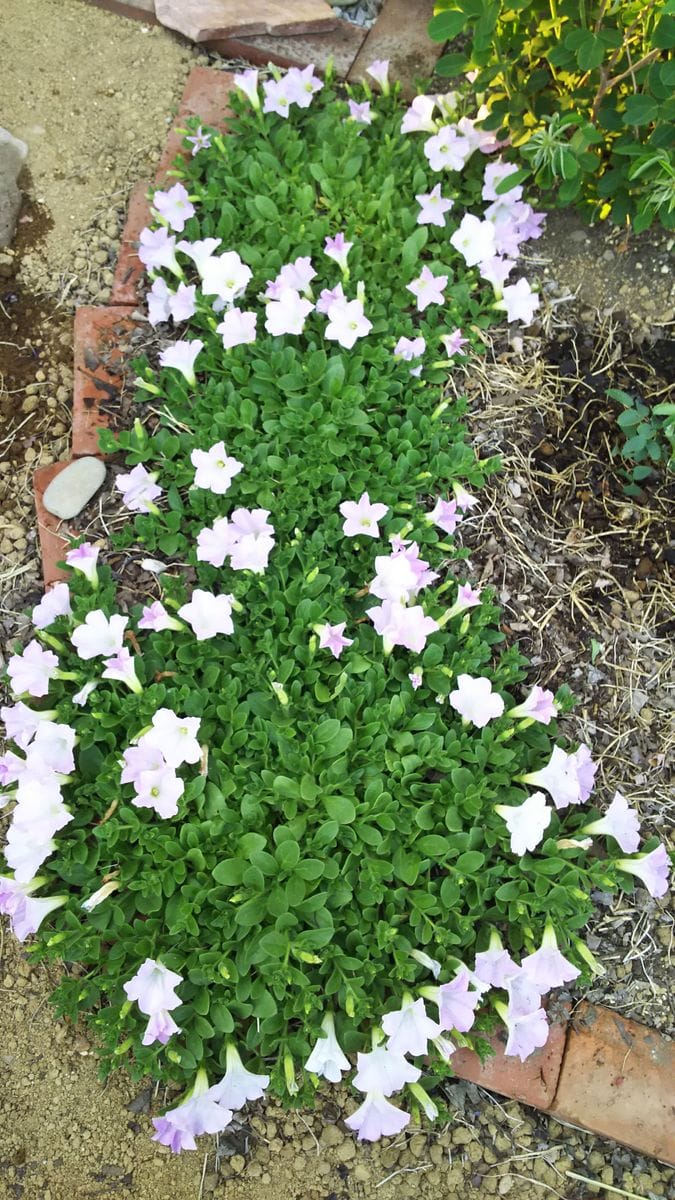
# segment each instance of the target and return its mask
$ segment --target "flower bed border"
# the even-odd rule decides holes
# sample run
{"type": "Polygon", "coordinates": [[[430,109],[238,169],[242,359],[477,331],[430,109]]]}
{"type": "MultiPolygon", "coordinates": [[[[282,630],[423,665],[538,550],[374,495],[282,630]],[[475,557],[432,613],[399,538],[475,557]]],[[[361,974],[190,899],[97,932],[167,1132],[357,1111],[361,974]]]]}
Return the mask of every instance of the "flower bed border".
{"type": "MultiPolygon", "coordinates": [[[[452,1057],[456,1076],[546,1112],[559,1120],[622,1143],[675,1167],[675,1127],[671,1117],[675,1100],[675,1042],[647,1026],[623,1017],[611,1009],[582,1002],[575,1010],[554,1000],[549,1010],[552,1032],[544,1048],[536,1051],[524,1062],[504,1055],[502,1042],[496,1037],[491,1040],[495,1054],[482,1065],[476,1053],[461,1049],[452,1057]]],[[[130,322],[139,299],[138,286],[143,271],[133,248],[141,230],[150,218],[146,182],[137,184],[132,192],[109,306],[79,308],[76,312],[74,356],[76,366],[71,461],[87,453],[102,457],[92,442],[95,429],[106,424],[95,385],[96,379],[107,388],[115,378],[110,367],[98,366],[88,372],[86,390],[76,368],[84,361],[84,352],[115,323],[130,322]]],[[[162,183],[182,146],[177,130],[188,116],[195,115],[208,124],[223,124],[228,95],[233,86],[231,74],[195,66],[187,80],[178,114],[160,161],[155,182],[162,183]]],[[[56,565],[60,558],[70,529],[44,509],[43,494],[49,481],[69,464],[57,463],[36,470],[33,479],[45,588],[65,576],[56,565]]]]}

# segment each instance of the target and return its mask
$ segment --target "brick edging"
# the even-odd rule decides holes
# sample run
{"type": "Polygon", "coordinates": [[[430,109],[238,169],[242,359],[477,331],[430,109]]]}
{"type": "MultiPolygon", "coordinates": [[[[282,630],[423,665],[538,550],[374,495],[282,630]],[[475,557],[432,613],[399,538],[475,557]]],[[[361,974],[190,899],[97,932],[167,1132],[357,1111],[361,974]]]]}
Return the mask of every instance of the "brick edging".
{"type": "MultiPolygon", "coordinates": [[[[501,1038],[491,1039],[495,1054],[483,1064],[475,1053],[461,1048],[451,1059],[457,1076],[534,1107],[582,1129],[602,1135],[675,1166],[675,1042],[647,1026],[628,1019],[607,1008],[582,1002],[575,1010],[554,1000],[547,1006],[552,1029],[546,1045],[524,1061],[505,1055],[501,1038]]],[[[94,453],[99,457],[96,429],[107,422],[99,402],[120,381],[115,369],[121,365],[118,355],[106,355],[106,362],[95,362],[100,338],[132,323],[142,271],[133,247],[150,214],[145,195],[147,184],[138,184],[132,193],[109,307],[81,307],[75,314],[75,381],[72,457],[94,453]]],[[[181,105],[158,168],[157,181],[163,181],[181,146],[176,130],[190,114],[212,125],[222,124],[232,83],[231,74],[196,66],[188,77],[181,105]]],[[[42,502],[45,487],[68,463],[55,463],[36,471],[33,478],[45,587],[63,576],[56,563],[61,559],[69,528],[47,513],[42,502]]]]}

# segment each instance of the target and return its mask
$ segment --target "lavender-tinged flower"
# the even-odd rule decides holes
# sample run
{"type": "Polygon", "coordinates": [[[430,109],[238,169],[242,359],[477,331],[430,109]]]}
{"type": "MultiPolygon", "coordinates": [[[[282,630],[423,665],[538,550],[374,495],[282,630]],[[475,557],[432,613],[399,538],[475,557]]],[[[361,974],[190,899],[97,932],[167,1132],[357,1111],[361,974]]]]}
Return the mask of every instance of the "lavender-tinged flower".
{"type": "Polygon", "coordinates": [[[227,517],[216,519],[212,527],[206,527],[199,532],[197,539],[197,560],[206,562],[215,567],[221,567],[226,559],[232,552],[238,541],[238,537],[227,517]]]}
{"type": "Polygon", "coordinates": [[[323,335],[329,340],[335,340],[344,348],[351,349],[358,339],[367,335],[372,328],[372,322],[365,317],[362,300],[358,298],[350,301],[336,300],[328,309],[328,322],[323,335]]]}
{"type": "Polygon", "coordinates": [[[97,681],[87,681],[72,697],[72,702],[81,707],[85,705],[89,697],[97,687],[97,681]]]}
{"type": "Polygon", "coordinates": [[[234,74],[233,81],[238,90],[242,92],[247,98],[254,109],[260,109],[260,100],[258,92],[258,71],[253,69],[248,69],[243,72],[234,74]]]}
{"type": "Polygon", "coordinates": [[[441,972],[442,964],[424,951],[414,947],[410,952],[410,956],[421,965],[431,972],[434,978],[438,978],[441,972]]]}
{"type": "Polygon", "coordinates": [[[195,135],[186,135],[185,140],[192,145],[191,154],[193,158],[201,149],[207,149],[211,147],[211,135],[204,131],[200,125],[197,129],[195,135]]]}
{"type": "Polygon", "coordinates": [[[389,60],[374,60],[366,69],[366,73],[378,84],[384,96],[389,95],[390,87],[388,76],[389,66],[389,60]]]}
{"type": "Polygon", "coordinates": [[[36,898],[30,894],[44,882],[38,877],[22,884],[15,879],[0,876],[0,911],[9,917],[13,934],[21,943],[38,930],[42,922],[48,914],[66,903],[68,897],[64,895],[42,898],[36,898]]]}
{"type": "Polygon", "coordinates": [[[128,623],[128,618],[114,613],[109,619],[102,610],[95,610],[87,613],[84,623],[78,626],[71,636],[71,641],[81,659],[89,660],[95,657],[105,657],[114,656],[122,648],[125,629],[128,623]]]}
{"type": "Polygon", "coordinates": [[[462,346],[469,343],[469,339],[463,337],[461,330],[458,327],[449,334],[441,335],[440,340],[449,359],[461,352],[462,346]]]}
{"type": "Polygon", "coordinates": [[[373,120],[373,116],[371,112],[371,105],[369,101],[361,102],[360,103],[352,99],[348,99],[349,116],[347,119],[363,125],[370,125],[373,120]]]}
{"type": "Polygon", "coordinates": [[[12,824],[7,832],[4,853],[5,859],[9,867],[13,870],[16,883],[29,883],[35,877],[40,866],[56,849],[56,842],[51,838],[44,840],[39,840],[33,833],[29,833],[24,827],[12,824]]]}
{"type": "Polygon", "coordinates": [[[432,170],[437,171],[446,170],[461,171],[471,155],[473,151],[471,143],[467,138],[460,135],[455,127],[448,125],[442,127],[424,143],[424,153],[428,160],[432,170]]]}
{"type": "Polygon", "coordinates": [[[25,646],[22,655],[15,655],[8,660],[7,668],[11,689],[15,697],[26,693],[37,698],[48,694],[50,680],[57,675],[59,663],[58,657],[51,651],[43,649],[35,639],[25,646]]]}
{"type": "Polygon", "coordinates": [[[34,608],[32,614],[32,621],[36,628],[41,629],[48,628],[59,616],[71,616],[70,593],[68,584],[64,582],[57,582],[44,595],[41,600],[34,608]]]}
{"type": "Polygon", "coordinates": [[[446,501],[439,497],[436,502],[434,509],[428,515],[427,520],[436,525],[449,535],[453,534],[457,525],[462,519],[458,512],[458,505],[456,500],[452,500],[446,501]]]}
{"type": "MultiPolygon", "coordinates": [[[[311,281],[317,276],[309,256],[299,256],[293,261],[282,266],[274,282],[282,292],[286,287],[307,295],[311,295],[311,281]]],[[[274,299],[279,298],[274,295],[274,299]]]]}
{"type": "Polygon", "coordinates": [[[519,717],[531,720],[546,725],[556,716],[558,711],[553,692],[546,690],[535,684],[527,697],[521,704],[509,710],[508,715],[512,717],[519,717]]]}
{"type": "Polygon", "coordinates": [[[183,624],[169,614],[161,601],[157,600],[151,604],[143,606],[142,614],[138,621],[138,629],[157,632],[168,628],[179,632],[185,628],[183,624]]]}
{"type": "Polygon", "coordinates": [[[164,755],[158,747],[150,745],[146,740],[146,734],[140,741],[138,745],[129,747],[123,752],[122,763],[121,784],[132,783],[138,791],[141,773],[161,770],[167,765],[164,755]]]}
{"type": "Polygon", "coordinates": [[[532,321],[534,313],[540,306],[539,296],[532,292],[530,285],[526,279],[521,278],[515,284],[504,287],[502,297],[497,306],[505,311],[508,321],[520,320],[524,325],[529,325],[532,321]]]}
{"type": "Polygon", "coordinates": [[[420,357],[424,354],[426,343],[424,338],[420,336],[413,339],[405,337],[400,337],[394,348],[394,356],[408,362],[420,357]]]}
{"type": "Polygon", "coordinates": [[[539,995],[537,991],[522,972],[508,979],[509,1004],[503,1015],[508,1033],[508,1038],[505,1048],[505,1054],[519,1057],[523,1062],[537,1049],[542,1047],[548,1039],[549,1027],[545,1011],[539,1004],[539,995]]]}
{"type": "Polygon", "coordinates": [[[175,324],[188,320],[193,316],[197,308],[196,299],[196,285],[188,285],[180,283],[175,294],[169,295],[168,300],[168,308],[175,324]]]}
{"type": "Polygon", "coordinates": [[[285,77],[286,90],[291,103],[296,103],[301,109],[309,108],[314,95],[325,86],[320,78],[314,75],[314,65],[313,63],[304,68],[293,67],[288,70],[285,77]]]}
{"type": "Polygon", "coordinates": [[[230,554],[230,564],[233,570],[251,570],[255,573],[261,574],[267,567],[269,555],[274,546],[274,529],[267,519],[270,515],[270,511],[263,509],[250,510],[242,508],[233,511],[231,517],[231,530],[235,541],[230,554]]]}
{"type": "Polygon", "coordinates": [[[341,1082],[342,1072],[351,1070],[351,1065],[340,1046],[335,1032],[334,1019],[332,1013],[325,1013],[321,1025],[324,1035],[318,1038],[305,1064],[305,1069],[328,1080],[333,1083],[341,1082]]]}
{"type": "Polygon", "coordinates": [[[562,809],[571,804],[577,805],[587,801],[593,789],[597,766],[593,763],[589,748],[583,743],[574,754],[568,754],[559,747],[555,745],[550,760],[543,769],[520,776],[520,781],[530,783],[544,788],[551,796],[557,809],[562,809]]]}
{"type": "Polygon", "coordinates": [[[0,707],[0,718],[5,725],[5,735],[8,740],[14,741],[19,748],[25,750],[32,740],[41,721],[46,720],[53,720],[57,714],[55,710],[37,712],[28,707],[25,703],[20,701],[12,705],[0,707]]]}
{"type": "Polygon", "coordinates": [[[660,843],[655,849],[648,853],[629,859],[616,860],[615,865],[618,869],[637,877],[641,880],[652,897],[659,898],[665,895],[668,890],[670,864],[668,855],[664,845],[660,843]]]}
{"type": "Polygon", "coordinates": [[[153,1140],[169,1147],[173,1153],[178,1153],[184,1149],[196,1149],[195,1138],[201,1134],[222,1132],[232,1120],[232,1111],[221,1106],[214,1100],[205,1071],[201,1068],[197,1074],[192,1090],[181,1104],[158,1118],[152,1118],[156,1131],[153,1140]]]}
{"type": "Polygon", "coordinates": [[[349,252],[353,248],[353,243],[346,241],[344,233],[340,232],[333,237],[327,236],[325,240],[324,250],[324,254],[336,262],[345,275],[348,271],[348,267],[347,263],[349,252]]]}
{"type": "Polygon", "coordinates": [[[169,302],[172,294],[163,277],[158,276],[154,281],[147,295],[148,311],[148,321],[154,327],[169,320],[171,313],[169,302]]]}
{"type": "Polygon", "coordinates": [[[129,1001],[136,1001],[141,1012],[147,1016],[163,1011],[171,1011],[182,1003],[175,990],[183,981],[183,977],[156,960],[147,957],[130,980],[123,984],[123,989],[129,1001]]]}
{"type": "Polygon", "coordinates": [[[32,774],[48,774],[52,771],[62,775],[68,775],[76,769],[73,752],[77,739],[75,730],[69,725],[46,720],[39,723],[33,740],[26,753],[26,760],[32,774]]]}
{"type": "Polygon", "coordinates": [[[374,1141],[383,1136],[392,1136],[400,1133],[410,1121],[410,1115],[393,1106],[380,1092],[368,1092],[364,1102],[353,1114],[345,1119],[345,1125],[356,1132],[359,1141],[374,1141]]]}
{"type": "Polygon", "coordinates": [[[423,682],[423,676],[421,671],[415,671],[408,674],[409,680],[414,691],[418,690],[423,682]]]}
{"type": "Polygon", "coordinates": [[[400,1090],[408,1083],[413,1083],[420,1079],[421,1071],[406,1059],[403,1054],[396,1053],[383,1046],[378,1046],[369,1053],[357,1053],[357,1070],[352,1082],[359,1091],[366,1092],[376,1091],[385,1096],[389,1096],[400,1090]]]}
{"type": "Polygon", "coordinates": [[[256,334],[257,314],[252,311],[244,311],[234,306],[224,314],[222,322],[216,328],[216,332],[221,334],[224,349],[229,349],[242,344],[250,344],[255,342],[256,334]]]}
{"type": "Polygon", "coordinates": [[[435,276],[425,264],[422,268],[420,275],[405,287],[416,297],[418,311],[423,311],[431,304],[442,304],[445,298],[443,290],[448,282],[448,275],[435,276]]]}
{"type": "Polygon", "coordinates": [[[136,793],[131,802],[135,807],[152,809],[161,817],[167,819],[178,814],[178,801],[183,794],[185,785],[177,775],[174,769],[164,764],[155,770],[141,771],[135,783],[136,793]]]}
{"type": "Polygon", "coordinates": [[[153,1013],[150,1017],[143,1035],[142,1044],[146,1046],[158,1041],[165,1046],[172,1035],[182,1031],[166,1009],[153,1013]]]}
{"type": "Polygon", "coordinates": [[[479,501],[472,495],[460,484],[456,482],[452,484],[456,504],[459,511],[463,513],[477,506],[479,501]]]}
{"type": "Polygon", "coordinates": [[[290,106],[293,101],[290,94],[286,78],[278,80],[270,78],[262,83],[264,96],[263,107],[263,113],[275,113],[283,118],[287,118],[290,111],[290,106]]]}
{"type": "Polygon", "coordinates": [[[474,983],[481,986],[483,990],[487,990],[491,987],[498,988],[503,988],[510,977],[518,973],[519,968],[506,950],[501,945],[497,937],[497,944],[482,952],[476,954],[473,977],[474,983]]]}
{"type": "Polygon", "coordinates": [[[71,549],[65,554],[65,561],[67,565],[83,574],[93,588],[97,589],[98,585],[97,562],[99,551],[98,547],[88,543],[83,543],[71,549]]]}
{"type": "Polygon", "coordinates": [[[458,586],[458,590],[457,597],[453,605],[443,614],[440,623],[444,624],[449,620],[459,615],[473,607],[480,606],[482,588],[474,589],[471,584],[467,582],[458,586]]]}
{"type": "Polygon", "coordinates": [[[403,117],[400,130],[402,134],[417,132],[424,132],[435,133],[437,126],[433,116],[436,106],[436,101],[433,96],[419,95],[413,99],[408,109],[403,117]]]}
{"type": "Polygon", "coordinates": [[[522,855],[537,848],[543,839],[544,833],[550,824],[552,813],[542,792],[536,792],[530,796],[520,805],[515,806],[495,805],[495,811],[504,818],[510,837],[510,847],[513,854],[522,855]]]}
{"type": "Polygon", "coordinates": [[[437,183],[429,194],[417,194],[415,198],[420,205],[420,211],[417,218],[417,225],[425,225],[429,224],[441,227],[445,227],[445,213],[451,210],[454,205],[454,200],[443,198],[441,194],[441,184],[437,183]]]}
{"type": "Polygon", "coordinates": [[[302,333],[307,316],[315,306],[292,287],[281,288],[278,301],[270,301],[266,307],[265,329],[273,336],[280,336],[284,334],[293,334],[298,335],[302,333]]]}
{"type": "Polygon", "coordinates": [[[196,449],[192,450],[190,457],[192,465],[196,468],[194,482],[194,486],[198,488],[208,490],[217,495],[223,495],[228,491],[233,479],[243,468],[243,464],[238,460],[227,455],[224,442],[220,441],[212,446],[206,451],[196,449]]]}
{"type": "Polygon", "coordinates": [[[387,1037],[387,1049],[396,1054],[415,1056],[426,1054],[428,1041],[442,1032],[440,1025],[430,1019],[427,1015],[423,998],[414,1000],[410,996],[404,997],[402,1008],[386,1014],[382,1019],[382,1027],[387,1037]]]}
{"type": "Polygon", "coordinates": [[[135,694],[141,694],[143,690],[142,686],[136,674],[135,659],[126,647],[122,647],[117,653],[104,661],[105,668],[102,672],[102,677],[122,682],[135,694]]]}
{"type": "Polygon", "coordinates": [[[221,238],[206,238],[193,241],[181,240],[176,247],[192,259],[201,278],[206,264],[212,262],[214,252],[221,244],[221,238]]]}
{"type": "Polygon", "coordinates": [[[460,714],[465,721],[469,721],[478,728],[482,728],[492,720],[500,717],[504,711],[504,702],[500,696],[492,690],[492,682],[486,677],[473,677],[467,674],[460,674],[457,678],[457,689],[451,692],[448,699],[451,707],[460,714]]]}
{"type": "Polygon", "coordinates": [[[166,191],[158,191],[154,193],[152,203],[155,210],[163,221],[175,232],[182,233],[186,223],[195,213],[194,205],[190,202],[188,194],[183,184],[178,182],[166,191]]]}
{"type": "MultiPolygon", "coordinates": [[[[159,357],[160,366],[178,370],[184,377],[189,386],[196,386],[195,362],[205,344],[199,339],[195,339],[191,342],[180,340],[169,345],[162,351],[159,357]]],[[[137,466],[134,471],[138,470],[137,466]]]]}
{"type": "Polygon", "coordinates": [[[542,945],[538,950],[521,960],[521,969],[542,995],[554,988],[560,987],[580,976],[580,970],[567,960],[558,949],[555,931],[552,925],[547,922],[542,939],[542,945]]]}
{"type": "Polygon", "coordinates": [[[226,304],[231,304],[243,294],[252,277],[252,271],[242,260],[237,252],[229,251],[218,256],[208,257],[203,260],[201,268],[202,288],[206,295],[215,295],[226,304]]]}
{"type": "Polygon", "coordinates": [[[491,258],[478,264],[479,275],[492,285],[497,298],[501,297],[503,290],[503,285],[516,264],[514,259],[500,257],[495,255],[491,258]]]}
{"type": "Polygon", "coordinates": [[[473,1026],[476,1015],[475,1010],[481,999],[480,991],[469,991],[470,973],[464,969],[459,972],[453,980],[440,986],[437,990],[438,994],[439,1021],[442,1031],[456,1030],[463,1033],[469,1031],[473,1026]]]}
{"type": "Polygon", "coordinates": [[[145,228],[140,232],[139,240],[138,257],[149,272],[165,268],[181,279],[183,273],[176,257],[176,236],[169,234],[166,226],[160,226],[157,230],[152,230],[145,228]]]}
{"type": "Polygon", "coordinates": [[[473,266],[490,259],[494,257],[496,252],[495,243],[495,226],[489,221],[480,219],[472,214],[466,213],[457,229],[450,239],[451,244],[463,257],[467,266],[473,266]]]}
{"type": "Polygon", "coordinates": [[[319,647],[329,649],[335,658],[339,659],[344,649],[353,643],[353,639],[343,637],[346,621],[335,625],[325,624],[318,628],[319,638],[319,647]]]}
{"type": "Polygon", "coordinates": [[[196,717],[181,717],[169,708],[159,708],[152,717],[152,728],[142,737],[142,745],[160,750],[168,766],[176,768],[185,763],[193,764],[199,762],[201,757],[201,750],[197,737],[201,721],[196,717]]]}
{"type": "Polygon", "coordinates": [[[369,585],[369,592],[380,599],[399,602],[405,604],[416,595],[419,590],[418,581],[418,572],[414,570],[413,565],[404,552],[387,556],[377,556],[375,560],[376,575],[369,585]]]}
{"type": "Polygon", "coordinates": [[[330,308],[336,301],[346,301],[346,299],[341,282],[332,289],[325,288],[321,291],[318,299],[316,303],[316,311],[326,316],[330,308]]]}
{"type": "Polygon", "coordinates": [[[365,610],[372,621],[376,631],[383,639],[385,653],[389,653],[394,646],[402,646],[416,653],[421,653],[430,634],[438,630],[439,626],[435,620],[426,616],[421,606],[407,607],[399,603],[386,600],[380,606],[365,610]]]}
{"type": "Polygon", "coordinates": [[[345,519],[343,526],[343,534],[348,537],[367,536],[376,538],[380,536],[378,522],[384,518],[389,511],[389,507],[381,503],[370,503],[369,492],[364,492],[358,502],[345,501],[340,504],[339,511],[345,519]]]}
{"type": "Polygon", "coordinates": [[[509,189],[507,193],[497,194],[496,186],[518,171],[518,167],[512,163],[497,159],[487,164],[484,173],[484,181],[481,194],[484,201],[501,201],[514,202],[521,199],[523,192],[522,186],[517,185],[509,189]]]}
{"type": "Polygon", "coordinates": [[[154,501],[163,493],[163,489],[155,483],[158,474],[149,472],[140,462],[128,473],[115,476],[115,487],[120,492],[122,502],[126,508],[133,512],[148,513],[158,513],[158,508],[154,501]]]}
{"type": "Polygon", "coordinates": [[[603,833],[612,836],[618,843],[623,853],[634,853],[638,848],[640,841],[640,823],[637,811],[629,807],[627,799],[617,790],[611,803],[603,817],[584,826],[578,833],[583,834],[594,834],[603,833]]]}
{"type": "Polygon", "coordinates": [[[225,1109],[238,1110],[248,1102],[259,1099],[263,1096],[269,1082],[269,1076],[252,1073],[245,1068],[234,1044],[228,1044],[226,1052],[226,1072],[221,1080],[210,1088],[209,1096],[225,1109]]]}
{"type": "Polygon", "coordinates": [[[177,613],[191,626],[198,641],[208,640],[218,635],[229,635],[235,632],[231,615],[234,596],[227,594],[216,595],[203,589],[198,588],[193,590],[189,603],[183,604],[177,613]]]}

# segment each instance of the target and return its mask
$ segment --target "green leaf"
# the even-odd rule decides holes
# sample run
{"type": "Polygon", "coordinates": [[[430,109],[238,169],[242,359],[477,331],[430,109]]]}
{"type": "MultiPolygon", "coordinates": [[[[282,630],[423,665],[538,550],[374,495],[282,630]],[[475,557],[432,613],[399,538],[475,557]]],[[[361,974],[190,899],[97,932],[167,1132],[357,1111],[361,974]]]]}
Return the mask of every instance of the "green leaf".
{"type": "Polygon", "coordinates": [[[439,835],[429,834],[418,839],[415,844],[415,849],[425,856],[436,858],[441,858],[446,855],[450,847],[449,840],[445,837],[439,835]]]}
{"type": "Polygon", "coordinates": [[[245,867],[245,863],[241,860],[232,858],[219,862],[212,872],[213,879],[219,884],[227,886],[237,886],[241,884],[245,867]]]}
{"type": "Polygon", "coordinates": [[[325,804],[326,811],[331,820],[335,822],[339,825],[349,824],[354,821],[356,814],[356,810],[352,801],[345,797],[337,795],[327,797],[325,804]]]}
{"type": "Polygon", "coordinates": [[[269,196],[263,195],[257,195],[253,201],[255,207],[261,216],[267,221],[276,221],[279,217],[279,211],[276,205],[269,196]]]}
{"type": "Polygon", "coordinates": [[[628,96],[625,103],[624,125],[639,126],[648,124],[655,120],[658,115],[659,109],[658,103],[650,96],[637,94],[628,96]]]}
{"type": "Polygon", "coordinates": [[[401,264],[402,270],[407,272],[412,270],[417,264],[421,251],[424,247],[428,239],[428,228],[425,224],[417,228],[403,243],[401,254],[401,264]]]}
{"type": "Polygon", "coordinates": [[[452,40],[464,29],[467,23],[467,18],[464,12],[456,10],[449,10],[440,13],[431,19],[427,27],[428,36],[434,41],[441,42],[452,40]]]}
{"type": "Polygon", "coordinates": [[[275,849],[275,857],[281,869],[287,871],[292,871],[298,863],[300,858],[300,848],[297,842],[293,840],[288,840],[283,842],[275,849]]]}
{"type": "Polygon", "coordinates": [[[481,852],[470,850],[460,855],[456,862],[456,866],[458,870],[467,874],[474,874],[481,869],[485,862],[485,857],[481,852]]]}
{"type": "Polygon", "coordinates": [[[454,78],[464,74],[469,68],[469,61],[464,53],[450,53],[440,57],[436,64],[436,73],[443,78],[454,78]]]}

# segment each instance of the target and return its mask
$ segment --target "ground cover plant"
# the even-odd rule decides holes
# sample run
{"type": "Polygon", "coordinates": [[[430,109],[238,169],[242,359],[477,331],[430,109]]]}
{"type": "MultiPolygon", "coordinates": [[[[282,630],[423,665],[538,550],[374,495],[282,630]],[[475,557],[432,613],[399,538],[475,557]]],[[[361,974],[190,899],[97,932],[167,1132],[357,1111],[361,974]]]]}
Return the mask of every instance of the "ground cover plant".
{"type": "Polygon", "coordinates": [[[437,69],[441,75],[453,76],[468,72],[477,92],[483,94],[489,113],[484,128],[503,129],[526,162],[522,178],[532,172],[537,185],[554,204],[575,204],[592,219],[609,217],[618,224],[630,220],[637,233],[658,220],[669,230],[675,225],[674,88],[675,9],[671,0],[639,0],[610,4],[602,0],[579,3],[574,0],[439,0],[428,32],[438,41],[466,39],[462,49],[442,56],[437,69]]]}
{"type": "Polygon", "coordinates": [[[558,724],[572,700],[527,681],[527,664],[515,646],[505,647],[495,600],[471,578],[471,514],[490,462],[478,462],[465,441],[461,406],[442,395],[449,362],[480,347],[481,330],[497,318],[531,321],[539,300],[523,277],[508,285],[520,244],[541,225],[468,101],[454,94],[402,106],[382,63],[371,66],[377,93],[343,94],[305,69],[259,84],[255,71],[238,77],[229,137],[195,126],[181,182],[153,195],[156,227],[143,231],[139,253],[152,279],[148,317],[168,338],[157,363],[138,363],[138,394],[148,418],[101,444],[126,456],[115,487],[131,517],[114,542],[142,553],[157,590],[123,607],[117,581],[90,543],[75,544],[66,556],[72,576],[49,591],[33,613],[35,636],[8,663],[13,702],[1,711],[13,747],[0,761],[10,818],[0,902],[20,939],[36,933],[28,951],[84,965],[56,989],[61,1013],[89,1012],[106,1071],[119,1064],[186,1087],[182,1102],[156,1121],[156,1138],[177,1151],[226,1126],[234,1110],[270,1089],[293,1104],[308,1104],[321,1077],[335,1083],[356,1066],[353,1085],[365,1098],[346,1123],[365,1139],[400,1131],[411,1119],[406,1104],[435,1117],[429,1087],[449,1071],[458,1044],[486,1050],[485,1033],[503,1028],[507,1052],[524,1059],[549,1037],[545,998],[553,988],[602,969],[582,941],[593,889],[630,888],[636,876],[658,897],[667,889],[667,855],[654,838],[641,843],[638,818],[620,793],[589,807],[596,769],[588,746],[570,746],[558,724]]]}

